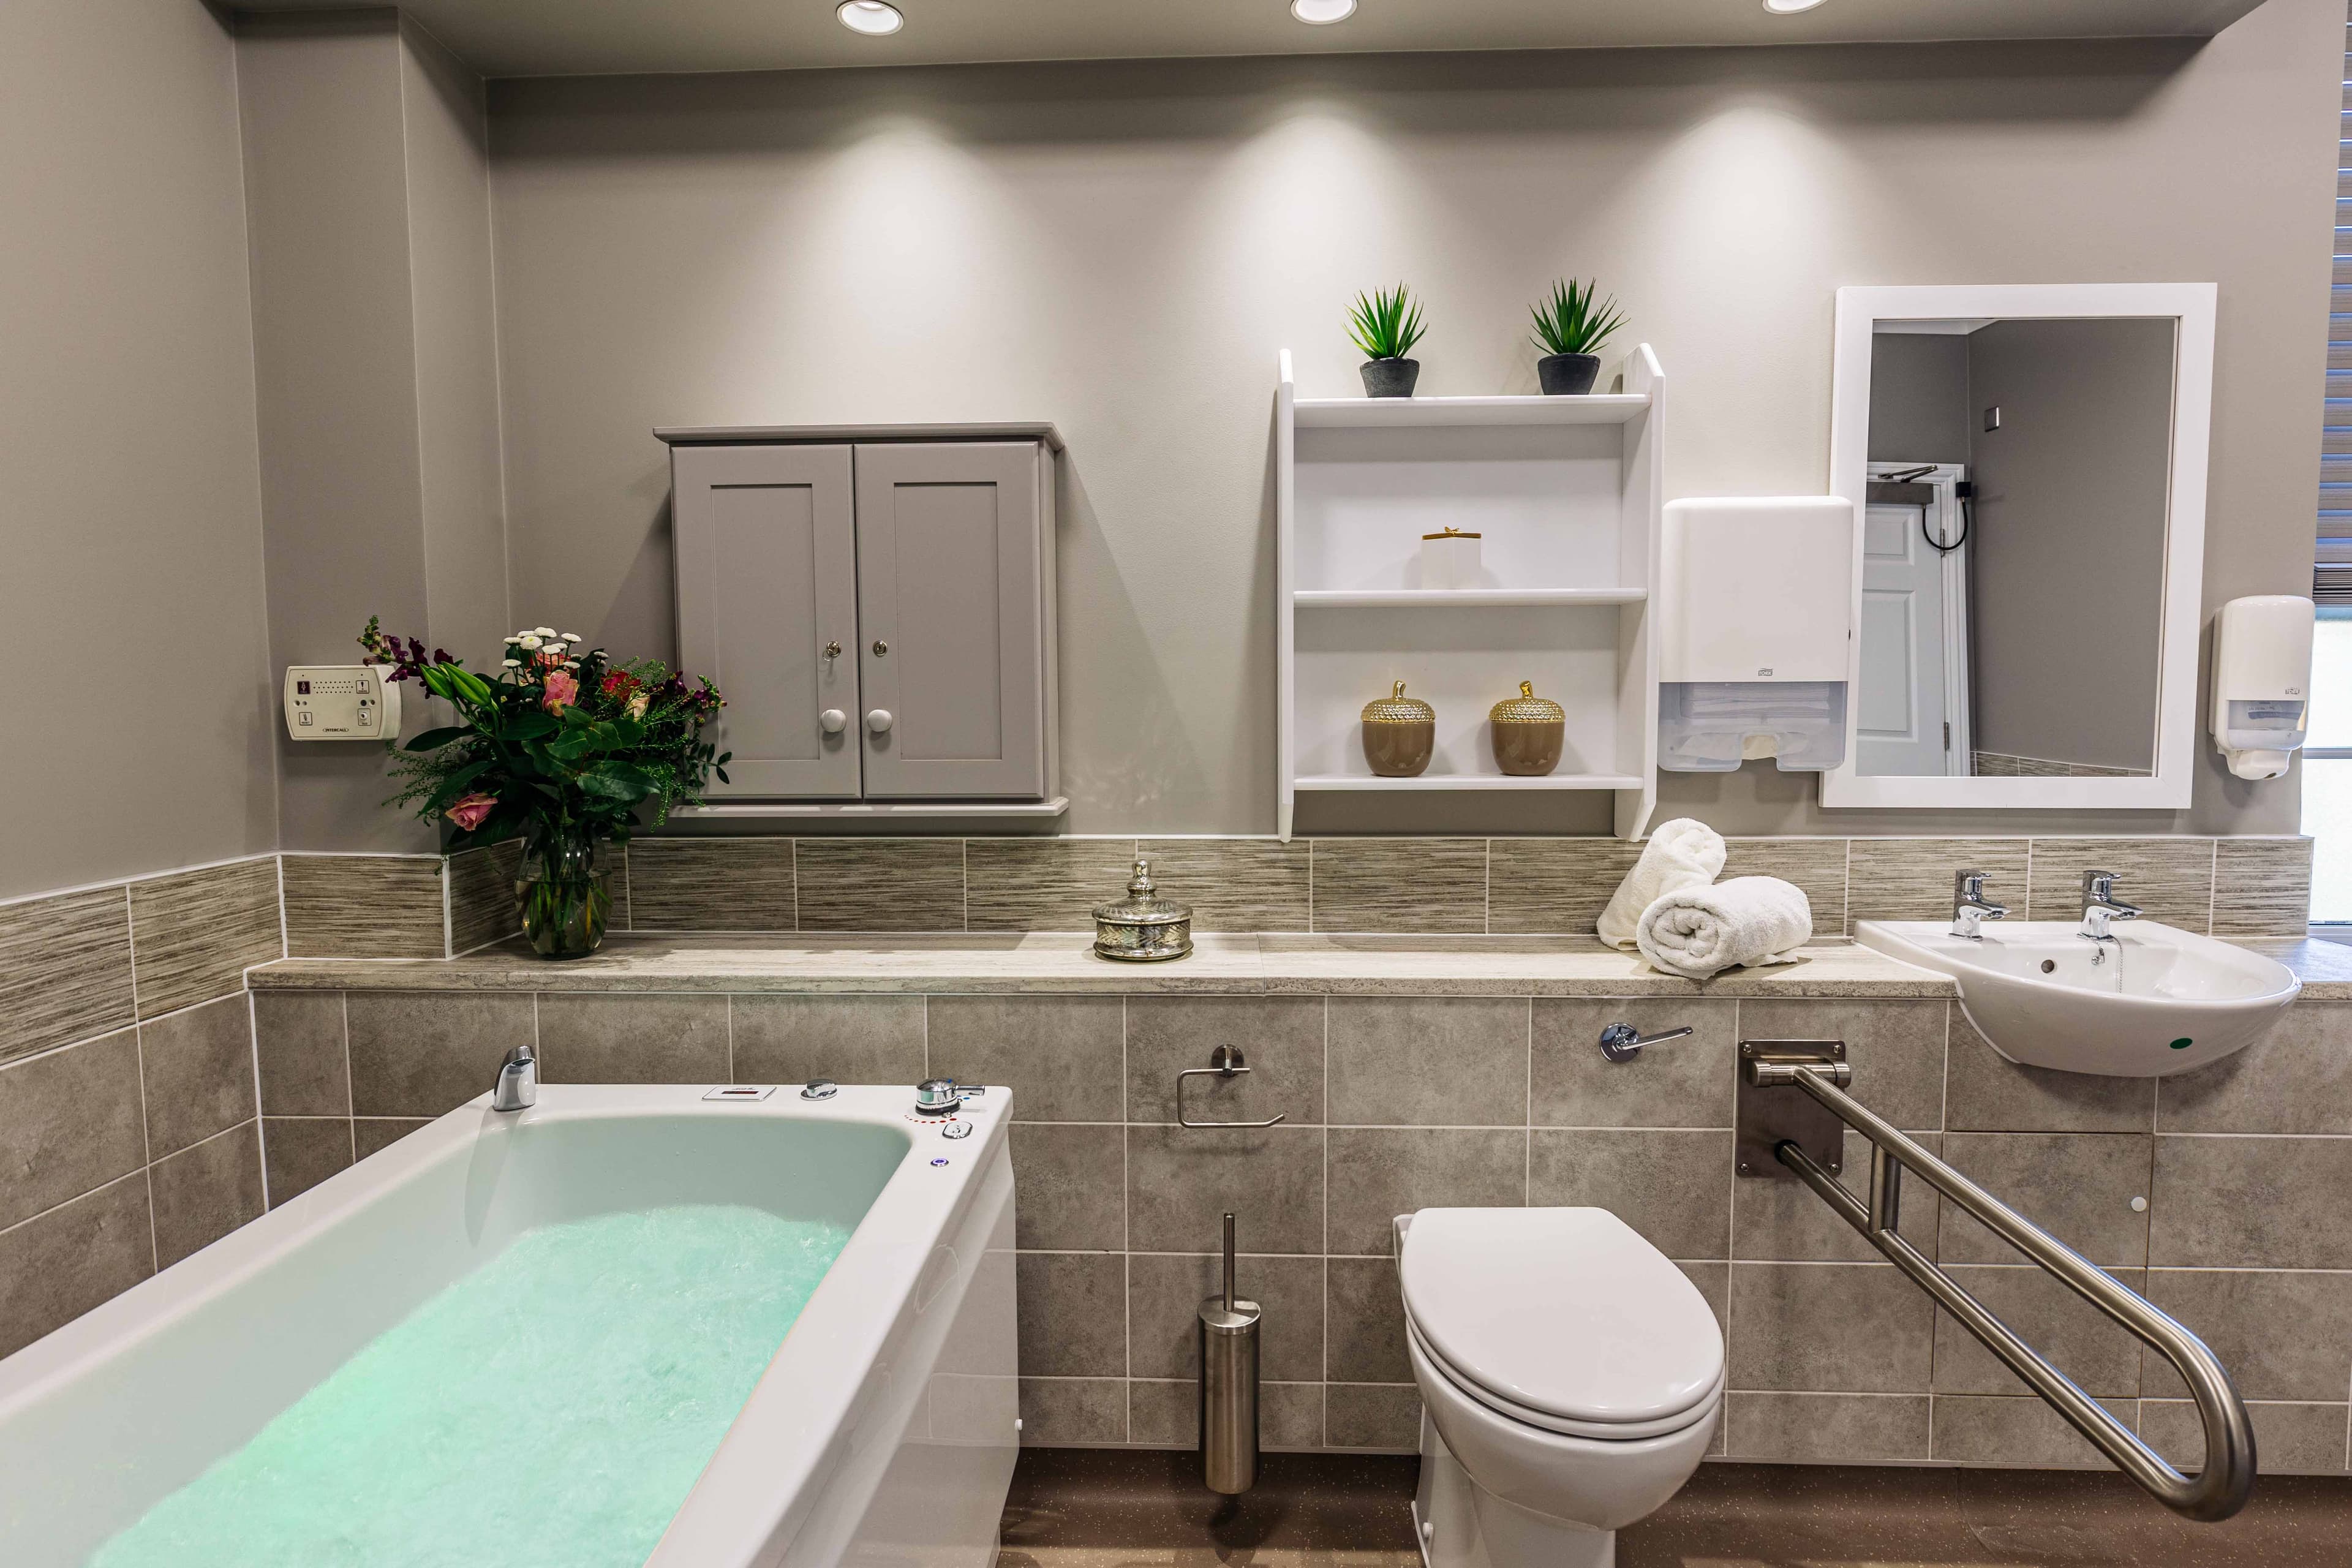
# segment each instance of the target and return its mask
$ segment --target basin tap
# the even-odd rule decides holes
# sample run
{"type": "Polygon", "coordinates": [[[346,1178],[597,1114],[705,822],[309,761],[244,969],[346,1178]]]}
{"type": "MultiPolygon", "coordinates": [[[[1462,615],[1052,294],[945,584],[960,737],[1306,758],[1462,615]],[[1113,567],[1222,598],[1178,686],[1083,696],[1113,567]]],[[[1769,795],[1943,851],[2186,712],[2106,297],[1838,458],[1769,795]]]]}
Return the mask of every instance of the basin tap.
{"type": "Polygon", "coordinates": [[[2101,870],[2087,870],[2083,877],[2083,929],[2078,934],[2092,941],[2113,941],[2109,928],[2112,922],[2137,918],[2143,913],[2138,907],[2118,900],[2113,893],[2117,874],[2101,870]]]}
{"type": "Polygon", "coordinates": [[[522,1044],[510,1048],[499,1073],[494,1089],[491,1109],[496,1111],[519,1111],[535,1104],[538,1086],[535,1053],[531,1045],[522,1044]]]}
{"type": "Polygon", "coordinates": [[[1980,925],[1983,921],[2003,919],[2009,911],[2007,907],[1988,900],[1982,893],[1988,874],[1980,870],[1970,869],[1955,872],[1953,923],[1950,934],[1970,940],[1981,940],[1980,925]]]}

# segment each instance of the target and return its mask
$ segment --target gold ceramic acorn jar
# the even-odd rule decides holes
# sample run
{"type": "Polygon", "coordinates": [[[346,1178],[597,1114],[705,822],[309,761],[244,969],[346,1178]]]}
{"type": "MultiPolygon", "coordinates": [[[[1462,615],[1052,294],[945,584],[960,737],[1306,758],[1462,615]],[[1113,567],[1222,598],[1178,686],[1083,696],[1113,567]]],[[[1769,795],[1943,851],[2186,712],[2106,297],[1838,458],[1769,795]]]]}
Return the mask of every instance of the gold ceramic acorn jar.
{"type": "Polygon", "coordinates": [[[1489,712],[1494,753],[1500,771],[1508,776],[1538,776],[1549,774],[1559,764],[1564,746],[1565,711],[1558,702],[1534,695],[1531,682],[1521,681],[1518,696],[1497,702],[1489,712]]]}
{"type": "Polygon", "coordinates": [[[1425,771],[1433,752],[1435,711],[1429,703],[1405,695],[1405,681],[1394,681],[1391,695],[1368,702],[1361,711],[1362,746],[1367,762],[1376,775],[1385,777],[1413,777],[1425,771]]]}

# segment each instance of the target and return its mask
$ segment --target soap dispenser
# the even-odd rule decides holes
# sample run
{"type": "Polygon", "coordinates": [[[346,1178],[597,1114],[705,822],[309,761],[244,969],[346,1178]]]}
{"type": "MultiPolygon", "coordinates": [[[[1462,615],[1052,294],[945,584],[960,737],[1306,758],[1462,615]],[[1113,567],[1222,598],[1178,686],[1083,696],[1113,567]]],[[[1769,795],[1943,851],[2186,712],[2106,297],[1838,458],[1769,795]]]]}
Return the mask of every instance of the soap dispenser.
{"type": "Polygon", "coordinates": [[[2276,779],[2287,771],[2291,753],[2304,746],[2308,731],[2308,696],[2316,612],[2312,599],[2293,595],[2256,595],[2234,599],[2223,605],[2216,621],[2211,729],[2232,774],[2249,780],[2276,779]]]}

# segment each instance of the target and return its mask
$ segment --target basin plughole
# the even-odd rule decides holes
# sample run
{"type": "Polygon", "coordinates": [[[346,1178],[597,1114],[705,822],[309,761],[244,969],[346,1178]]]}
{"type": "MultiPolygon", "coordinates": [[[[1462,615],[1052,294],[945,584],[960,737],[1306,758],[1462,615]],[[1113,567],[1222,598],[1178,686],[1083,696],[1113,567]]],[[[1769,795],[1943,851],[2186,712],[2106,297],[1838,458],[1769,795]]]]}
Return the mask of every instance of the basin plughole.
{"type": "Polygon", "coordinates": [[[2252,1045],[2273,1026],[2300,992],[2301,980],[2277,961],[2210,938],[2144,920],[2115,925],[2113,941],[2093,942],[2074,921],[1987,921],[1978,940],[1953,935],[1947,921],[1859,921],[1855,938],[1876,952],[1952,978],[1969,1022],[2001,1056],[2023,1065],[2106,1076],[2164,1077],[2193,1069],[2252,1045]]]}

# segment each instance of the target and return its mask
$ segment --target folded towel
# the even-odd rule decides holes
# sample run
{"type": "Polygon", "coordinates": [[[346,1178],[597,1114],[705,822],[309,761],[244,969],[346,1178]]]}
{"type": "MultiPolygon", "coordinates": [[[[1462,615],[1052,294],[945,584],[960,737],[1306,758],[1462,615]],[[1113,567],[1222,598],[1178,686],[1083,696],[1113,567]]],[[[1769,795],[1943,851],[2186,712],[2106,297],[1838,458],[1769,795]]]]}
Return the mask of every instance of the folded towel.
{"type": "Polygon", "coordinates": [[[1614,893],[1596,925],[1601,940],[1620,950],[1634,950],[1643,915],[1649,906],[1664,894],[1712,883],[1725,867],[1725,841],[1715,830],[1694,819],[1680,818],[1663,824],[1653,832],[1637,863],[1614,893]]]}
{"type": "Polygon", "coordinates": [[[1810,905],[1802,890],[1789,882],[1768,877],[1742,877],[1712,886],[1687,889],[1661,896],[1643,913],[1638,932],[1639,951],[1654,967],[1689,979],[1705,979],[1733,966],[1789,963],[1812,932],[1810,905]]]}

